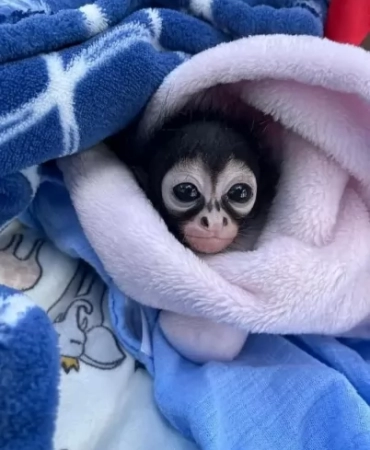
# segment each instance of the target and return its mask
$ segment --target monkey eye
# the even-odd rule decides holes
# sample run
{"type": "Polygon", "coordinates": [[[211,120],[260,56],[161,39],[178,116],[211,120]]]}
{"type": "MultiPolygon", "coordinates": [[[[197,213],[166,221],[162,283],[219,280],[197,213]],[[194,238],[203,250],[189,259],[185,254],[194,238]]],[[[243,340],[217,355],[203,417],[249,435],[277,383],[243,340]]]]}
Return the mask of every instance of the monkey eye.
{"type": "Polygon", "coordinates": [[[190,183],[181,183],[173,187],[173,192],[176,198],[180,201],[184,203],[190,203],[196,200],[200,197],[200,194],[198,190],[194,184],[190,183]]]}
{"type": "Polygon", "coordinates": [[[252,196],[252,190],[250,186],[244,183],[239,183],[234,185],[228,190],[227,197],[231,202],[238,203],[247,203],[250,199],[252,196]]]}

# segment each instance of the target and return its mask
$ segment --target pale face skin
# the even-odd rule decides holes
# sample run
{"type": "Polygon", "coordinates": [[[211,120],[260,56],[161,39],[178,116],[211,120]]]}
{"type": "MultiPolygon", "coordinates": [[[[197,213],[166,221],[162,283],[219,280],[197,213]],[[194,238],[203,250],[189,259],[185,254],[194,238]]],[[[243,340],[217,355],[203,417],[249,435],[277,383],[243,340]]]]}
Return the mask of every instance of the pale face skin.
{"type": "Polygon", "coordinates": [[[253,173],[245,163],[231,159],[220,173],[212,175],[204,164],[199,160],[192,160],[179,162],[166,174],[162,182],[162,197],[166,208],[173,215],[179,218],[184,239],[191,249],[197,252],[210,254],[221,252],[231,245],[239,233],[239,222],[250,213],[256,201],[257,189],[257,182],[253,173]]]}

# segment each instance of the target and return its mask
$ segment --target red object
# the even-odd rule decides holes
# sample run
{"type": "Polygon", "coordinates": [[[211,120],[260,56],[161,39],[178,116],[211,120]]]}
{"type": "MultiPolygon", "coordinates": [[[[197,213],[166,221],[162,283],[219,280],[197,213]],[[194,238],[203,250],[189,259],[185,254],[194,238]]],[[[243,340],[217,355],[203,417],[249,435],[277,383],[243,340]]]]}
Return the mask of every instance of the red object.
{"type": "Polygon", "coordinates": [[[365,38],[370,32],[370,0],[331,0],[326,26],[325,37],[338,42],[359,45],[363,42],[365,38]]]}

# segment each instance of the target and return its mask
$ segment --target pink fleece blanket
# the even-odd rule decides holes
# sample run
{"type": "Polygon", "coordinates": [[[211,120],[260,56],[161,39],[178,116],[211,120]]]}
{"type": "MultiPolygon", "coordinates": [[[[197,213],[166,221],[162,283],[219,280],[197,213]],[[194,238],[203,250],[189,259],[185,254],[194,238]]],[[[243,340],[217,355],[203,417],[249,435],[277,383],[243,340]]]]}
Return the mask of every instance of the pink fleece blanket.
{"type": "Polygon", "coordinates": [[[67,186],[85,233],[119,288],[143,304],[162,309],[161,325],[168,339],[186,356],[199,361],[234,358],[244,344],[248,332],[293,334],[310,333],[369,336],[370,292],[370,55],[361,49],[316,38],[273,35],[253,37],[222,45],[197,55],[171,73],[149,103],[140,126],[143,139],[165,119],[198,97],[200,93],[215,86],[226,85],[232,95],[273,118],[284,129],[279,135],[279,150],[283,159],[281,180],[269,222],[255,251],[210,256],[202,260],[186,249],[171,235],[138,186],[129,170],[102,148],[66,159],[61,164],[67,186]]]}

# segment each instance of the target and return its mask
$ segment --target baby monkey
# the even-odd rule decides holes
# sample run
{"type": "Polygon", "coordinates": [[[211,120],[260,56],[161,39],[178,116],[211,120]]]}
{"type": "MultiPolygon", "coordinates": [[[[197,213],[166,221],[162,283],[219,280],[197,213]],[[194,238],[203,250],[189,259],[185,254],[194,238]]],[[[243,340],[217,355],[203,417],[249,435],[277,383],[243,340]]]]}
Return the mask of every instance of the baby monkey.
{"type": "MultiPolygon", "coordinates": [[[[144,150],[145,157],[132,163],[134,171],[147,195],[166,223],[169,229],[182,243],[198,253],[212,254],[221,252],[227,249],[249,250],[253,248],[266,220],[267,214],[274,196],[278,174],[277,168],[267,159],[256,138],[245,124],[234,123],[216,113],[192,112],[182,114],[166,123],[152,138],[144,150]]],[[[113,145],[116,154],[124,160],[122,152],[117,145],[113,145]]]]}

